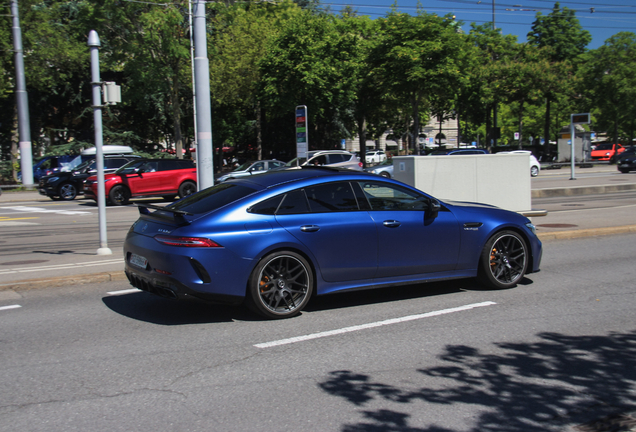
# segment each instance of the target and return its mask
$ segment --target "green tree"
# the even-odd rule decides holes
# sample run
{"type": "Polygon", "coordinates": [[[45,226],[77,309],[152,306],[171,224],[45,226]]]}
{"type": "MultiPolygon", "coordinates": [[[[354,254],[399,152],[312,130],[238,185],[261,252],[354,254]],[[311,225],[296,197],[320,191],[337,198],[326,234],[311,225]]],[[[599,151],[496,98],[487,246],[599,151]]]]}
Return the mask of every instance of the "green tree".
{"type": "Polygon", "coordinates": [[[582,79],[582,88],[589,108],[593,113],[595,130],[611,132],[614,142],[619,142],[620,137],[629,138],[629,143],[633,143],[634,133],[634,120],[636,116],[636,69],[636,34],[629,32],[620,32],[605,41],[604,45],[586,54],[580,70],[580,75],[582,79]]]}
{"type": "Polygon", "coordinates": [[[187,0],[179,0],[166,4],[153,4],[146,2],[121,2],[116,0],[87,4],[83,21],[86,26],[90,25],[98,31],[102,44],[100,51],[102,66],[102,80],[116,81],[122,85],[122,103],[111,109],[111,126],[115,129],[132,129],[147,142],[148,151],[158,142],[175,143],[177,157],[181,157],[185,142],[184,133],[192,123],[192,80],[190,46],[188,34],[189,23],[187,19],[188,5],[187,0]]]}
{"type": "Polygon", "coordinates": [[[258,159],[262,159],[262,112],[258,91],[261,81],[261,72],[258,66],[260,61],[266,55],[269,42],[278,35],[279,28],[292,17],[300,13],[300,8],[289,0],[275,5],[269,3],[252,5],[247,8],[238,6],[225,10],[214,19],[213,24],[215,31],[210,43],[210,84],[214,105],[216,109],[215,122],[219,127],[215,129],[215,135],[226,143],[236,143],[239,137],[249,128],[248,124],[254,124],[255,141],[248,144],[255,144],[258,159]]]}
{"type": "Polygon", "coordinates": [[[407,99],[411,108],[412,127],[412,144],[415,150],[418,141],[421,118],[428,114],[434,105],[440,111],[450,108],[443,101],[453,100],[463,79],[464,44],[452,18],[448,17],[443,18],[420,11],[416,16],[392,11],[386,17],[378,19],[380,39],[372,55],[372,67],[376,68],[381,77],[380,82],[383,87],[399,99],[407,99]]]}
{"type": "MultiPolygon", "coordinates": [[[[305,104],[308,108],[310,128],[309,135],[309,145],[313,148],[335,148],[342,138],[349,137],[354,126],[353,104],[356,99],[359,81],[357,72],[360,67],[359,57],[356,53],[359,48],[359,36],[346,25],[342,27],[335,16],[317,16],[304,12],[296,18],[287,22],[280,34],[272,43],[269,51],[260,64],[262,75],[262,98],[270,112],[279,117],[283,116],[289,118],[289,127],[293,126],[293,111],[295,106],[305,104]]],[[[289,136],[293,136],[293,130],[289,129],[289,136]]]]}
{"type": "MultiPolygon", "coordinates": [[[[538,11],[531,30],[527,36],[528,44],[541,48],[550,48],[548,57],[552,67],[557,69],[565,67],[562,63],[576,65],[592,39],[591,35],[588,31],[583,29],[575,15],[575,11],[566,7],[561,8],[557,1],[550,14],[544,15],[538,11]]],[[[562,80],[558,80],[544,87],[543,91],[546,106],[545,117],[544,136],[547,142],[550,136],[551,102],[568,89],[568,83],[563,83],[562,80]]],[[[572,89],[574,83],[570,83],[569,88],[572,89]]]]}
{"type": "Polygon", "coordinates": [[[543,82],[542,77],[548,65],[540,50],[525,44],[520,44],[516,50],[516,54],[492,64],[484,70],[484,77],[486,82],[485,91],[488,98],[492,100],[500,100],[510,104],[516,103],[518,131],[520,135],[518,146],[522,148],[523,132],[523,123],[524,109],[526,104],[535,102],[540,94],[543,82]]]}

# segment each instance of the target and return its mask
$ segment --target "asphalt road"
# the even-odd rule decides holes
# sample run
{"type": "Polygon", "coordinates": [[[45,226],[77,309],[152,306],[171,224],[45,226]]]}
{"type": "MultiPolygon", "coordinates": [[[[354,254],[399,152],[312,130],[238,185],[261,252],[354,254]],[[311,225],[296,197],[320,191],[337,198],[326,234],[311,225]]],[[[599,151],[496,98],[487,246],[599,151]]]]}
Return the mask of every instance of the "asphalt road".
{"type": "Polygon", "coordinates": [[[633,366],[636,355],[636,267],[632,264],[636,249],[636,234],[548,242],[541,272],[529,276],[518,288],[496,291],[480,289],[471,279],[317,298],[300,317],[281,321],[262,321],[242,309],[193,303],[178,303],[141,293],[127,293],[127,283],[111,283],[25,291],[13,299],[10,290],[0,294],[0,431],[325,431],[496,431],[527,432],[564,431],[614,412],[624,413],[636,409],[636,371],[633,366]]]}

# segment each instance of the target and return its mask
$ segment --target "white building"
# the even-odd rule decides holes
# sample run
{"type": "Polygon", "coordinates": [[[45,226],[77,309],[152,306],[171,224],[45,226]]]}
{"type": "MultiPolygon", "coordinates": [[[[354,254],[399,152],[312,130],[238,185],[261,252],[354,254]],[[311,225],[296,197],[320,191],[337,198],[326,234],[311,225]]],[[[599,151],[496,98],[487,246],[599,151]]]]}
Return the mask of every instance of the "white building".
{"type": "MultiPolygon", "coordinates": [[[[439,143],[448,147],[459,147],[458,136],[458,123],[456,119],[448,119],[440,123],[436,117],[431,116],[428,123],[421,128],[420,139],[420,144],[423,146],[435,147],[439,143]]],[[[367,150],[375,149],[382,150],[404,150],[406,143],[401,140],[397,141],[387,138],[392,132],[387,130],[378,140],[367,140],[366,145],[367,150]]],[[[353,152],[360,151],[360,142],[358,137],[346,140],[344,149],[353,152]]]]}

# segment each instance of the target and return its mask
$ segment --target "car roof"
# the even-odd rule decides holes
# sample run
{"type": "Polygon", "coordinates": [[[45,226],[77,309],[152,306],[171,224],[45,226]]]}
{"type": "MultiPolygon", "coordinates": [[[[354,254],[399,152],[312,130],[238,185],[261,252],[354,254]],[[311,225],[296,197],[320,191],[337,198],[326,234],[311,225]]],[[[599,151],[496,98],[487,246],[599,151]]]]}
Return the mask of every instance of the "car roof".
{"type": "Polygon", "coordinates": [[[330,153],[335,154],[333,153],[342,154],[352,154],[351,152],[343,150],[313,150],[315,151],[310,151],[309,150],[308,155],[314,156],[320,154],[330,153]]]}
{"type": "Polygon", "coordinates": [[[293,167],[271,170],[257,176],[243,177],[227,180],[227,182],[249,185],[254,188],[259,189],[267,188],[281,184],[296,181],[318,177],[324,177],[335,176],[343,174],[368,175],[372,176],[372,174],[368,174],[361,171],[352,170],[344,168],[337,168],[325,166],[304,166],[300,167],[293,167]]]}

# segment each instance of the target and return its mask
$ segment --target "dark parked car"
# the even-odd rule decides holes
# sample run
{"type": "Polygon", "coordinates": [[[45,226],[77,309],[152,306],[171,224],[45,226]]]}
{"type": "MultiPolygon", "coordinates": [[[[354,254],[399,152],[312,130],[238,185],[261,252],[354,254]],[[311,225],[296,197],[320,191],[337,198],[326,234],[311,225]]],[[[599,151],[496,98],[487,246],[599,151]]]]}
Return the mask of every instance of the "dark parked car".
{"type": "Polygon", "coordinates": [[[488,287],[505,288],[515,286],[528,273],[538,271],[542,254],[542,246],[530,221],[525,216],[488,205],[440,201],[408,185],[368,173],[322,167],[305,168],[276,170],[249,178],[233,179],[198,192],[166,207],[139,204],[141,216],[130,229],[124,244],[125,272],[132,285],[142,290],[173,299],[194,297],[222,303],[237,304],[245,301],[252,310],[267,318],[283,318],[297,315],[314,294],[323,295],[344,291],[394,286],[428,281],[476,277],[488,287]]]}
{"type": "Polygon", "coordinates": [[[618,170],[622,173],[628,173],[629,171],[636,170],[636,146],[632,146],[627,148],[617,159],[617,166],[618,170]]]}
{"type": "MultiPolygon", "coordinates": [[[[47,196],[54,200],[74,200],[78,194],[83,194],[83,182],[90,176],[95,174],[97,170],[96,165],[96,161],[94,158],[85,161],[69,172],[59,172],[40,178],[39,185],[39,193],[47,196]]],[[[132,160],[139,159],[139,156],[131,155],[104,155],[104,174],[111,173],[132,160]]]]}

